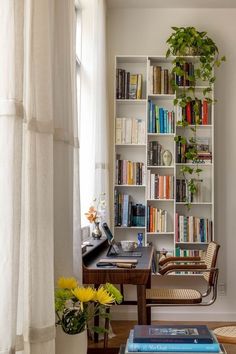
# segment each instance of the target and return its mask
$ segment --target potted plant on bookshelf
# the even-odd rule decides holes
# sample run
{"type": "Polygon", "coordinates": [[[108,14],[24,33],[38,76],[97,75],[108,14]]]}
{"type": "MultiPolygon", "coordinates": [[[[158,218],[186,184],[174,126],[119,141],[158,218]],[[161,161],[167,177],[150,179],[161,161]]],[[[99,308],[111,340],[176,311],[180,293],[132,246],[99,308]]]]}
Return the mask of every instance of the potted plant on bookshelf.
{"type": "Polygon", "coordinates": [[[122,299],[122,295],[116,287],[109,283],[101,286],[97,289],[95,289],[89,286],[88,287],[80,286],[75,278],[67,278],[61,277],[58,281],[57,287],[55,290],[55,307],[56,319],[57,335],[56,344],[57,354],[87,354],[87,330],[90,329],[90,330],[98,333],[102,333],[106,332],[106,329],[102,327],[91,327],[91,320],[96,316],[103,318],[109,317],[109,313],[105,310],[115,303],[121,303],[122,299]]]}
{"type": "MultiPolygon", "coordinates": [[[[176,124],[185,127],[191,125],[192,136],[188,139],[184,136],[176,136],[176,142],[185,146],[189,145],[184,154],[184,160],[193,162],[194,166],[181,166],[181,172],[185,180],[190,195],[197,194],[198,184],[202,170],[199,166],[199,156],[198,147],[197,126],[204,123],[202,120],[202,109],[208,111],[208,106],[214,104],[215,100],[211,97],[212,87],[216,79],[214,72],[214,68],[220,66],[222,62],[226,60],[225,56],[219,57],[219,51],[217,46],[213,40],[209,37],[205,31],[199,31],[192,27],[172,27],[173,32],[167,40],[168,49],[166,53],[166,57],[173,56],[172,65],[173,63],[172,71],[175,79],[171,81],[172,88],[176,92],[176,96],[174,100],[174,105],[177,105],[178,109],[185,110],[192,109],[195,118],[193,122],[189,120],[187,114],[182,117],[176,124]],[[197,82],[203,83],[201,90],[197,90],[197,82]],[[197,60],[198,64],[196,70],[191,61],[197,60]]],[[[192,204],[187,199],[186,203],[188,207],[192,204]]]]}

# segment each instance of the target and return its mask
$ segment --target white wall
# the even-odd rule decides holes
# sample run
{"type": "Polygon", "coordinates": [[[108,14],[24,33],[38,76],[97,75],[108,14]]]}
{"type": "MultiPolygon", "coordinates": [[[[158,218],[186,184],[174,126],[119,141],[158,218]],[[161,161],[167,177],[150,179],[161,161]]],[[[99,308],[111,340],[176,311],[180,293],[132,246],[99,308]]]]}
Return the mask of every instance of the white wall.
{"type": "MultiPolygon", "coordinates": [[[[227,288],[226,296],[218,296],[217,302],[210,307],[164,308],[158,308],[153,318],[159,319],[182,320],[215,320],[228,321],[236,320],[236,204],[236,194],[235,190],[236,176],[236,116],[235,112],[236,90],[236,9],[108,9],[107,16],[108,65],[110,122],[111,136],[113,131],[113,105],[114,55],[156,55],[165,54],[166,48],[165,42],[171,32],[171,26],[194,26],[200,30],[206,30],[217,44],[221,53],[226,55],[227,61],[216,73],[217,79],[215,90],[215,95],[218,101],[215,107],[215,120],[216,124],[215,133],[215,232],[216,240],[221,244],[219,265],[220,271],[220,283],[224,282],[227,288]]],[[[136,308],[123,306],[114,314],[115,319],[136,318],[136,308]]],[[[112,156],[109,160],[112,164],[112,156]]]]}

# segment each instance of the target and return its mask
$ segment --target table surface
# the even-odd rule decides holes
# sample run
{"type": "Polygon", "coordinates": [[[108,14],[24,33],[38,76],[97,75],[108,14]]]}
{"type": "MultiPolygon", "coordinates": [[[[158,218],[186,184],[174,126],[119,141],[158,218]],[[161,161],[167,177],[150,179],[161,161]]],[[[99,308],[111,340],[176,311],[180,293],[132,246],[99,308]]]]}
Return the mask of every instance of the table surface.
{"type": "Polygon", "coordinates": [[[142,252],[142,256],[137,258],[131,257],[138,260],[136,267],[131,269],[129,268],[107,267],[97,267],[97,263],[101,258],[105,258],[108,250],[108,244],[105,239],[97,241],[97,240],[90,241],[94,244],[94,247],[90,247],[87,252],[83,256],[83,282],[89,284],[99,284],[107,282],[117,282],[117,284],[132,284],[136,285],[141,284],[147,284],[149,277],[151,273],[151,268],[153,253],[153,247],[143,247],[139,248],[139,251],[142,252]]]}
{"type": "MultiPolygon", "coordinates": [[[[106,257],[109,246],[107,240],[102,239],[96,242],[92,241],[94,245],[83,256],[83,284],[95,284],[95,286],[108,282],[116,284],[127,284],[136,285],[137,289],[137,301],[133,301],[133,304],[137,304],[138,320],[138,324],[146,324],[150,322],[150,309],[146,310],[146,288],[150,288],[151,284],[151,268],[153,256],[153,247],[140,247],[138,251],[142,252],[142,256],[137,258],[138,262],[135,268],[125,268],[111,267],[107,268],[97,267],[97,262],[102,258],[106,257]]],[[[128,302],[124,300],[123,304],[128,304],[128,302]]]]}

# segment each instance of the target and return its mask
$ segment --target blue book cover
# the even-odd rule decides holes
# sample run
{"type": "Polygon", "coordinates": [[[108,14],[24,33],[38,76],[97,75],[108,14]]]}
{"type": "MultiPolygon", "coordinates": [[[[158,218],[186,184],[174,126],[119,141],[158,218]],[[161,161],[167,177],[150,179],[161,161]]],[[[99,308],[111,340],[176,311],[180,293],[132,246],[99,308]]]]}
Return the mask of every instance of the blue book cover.
{"type": "Polygon", "coordinates": [[[155,109],[155,105],[153,102],[152,107],[152,133],[156,133],[156,120],[155,109]]]}
{"type": "Polygon", "coordinates": [[[134,343],[133,340],[133,330],[131,330],[130,335],[128,339],[128,351],[131,352],[171,352],[171,351],[176,352],[184,353],[185,352],[194,352],[219,353],[220,351],[220,346],[218,342],[208,343],[134,343]]]}
{"type": "Polygon", "coordinates": [[[168,133],[167,117],[167,110],[163,110],[164,118],[164,130],[163,128],[164,132],[163,130],[164,133],[168,133]]]}
{"type": "Polygon", "coordinates": [[[164,113],[163,108],[160,108],[159,111],[160,128],[160,133],[163,133],[164,131],[164,113]]]}

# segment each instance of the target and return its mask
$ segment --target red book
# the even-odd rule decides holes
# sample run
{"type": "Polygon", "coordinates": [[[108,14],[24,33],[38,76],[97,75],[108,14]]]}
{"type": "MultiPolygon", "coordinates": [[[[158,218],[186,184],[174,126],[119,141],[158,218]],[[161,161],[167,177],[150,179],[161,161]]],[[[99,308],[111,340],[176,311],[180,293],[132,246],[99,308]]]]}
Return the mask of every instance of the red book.
{"type": "Polygon", "coordinates": [[[189,101],[186,106],[186,119],[189,124],[191,124],[192,121],[191,116],[191,104],[189,101]]]}
{"type": "Polygon", "coordinates": [[[202,109],[202,123],[203,125],[207,125],[208,123],[208,104],[206,100],[203,100],[202,109]]]}

